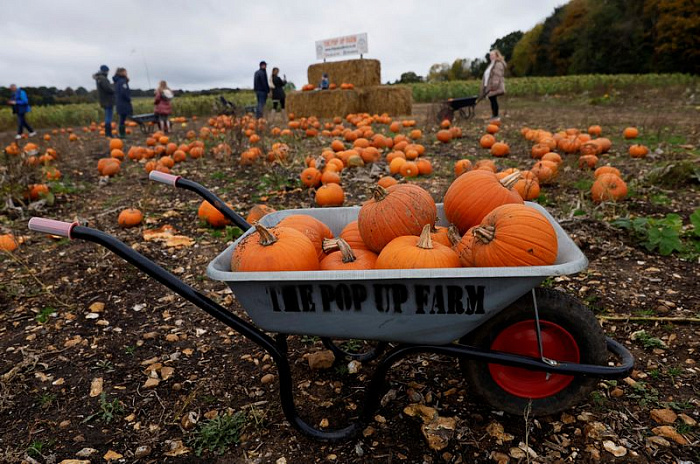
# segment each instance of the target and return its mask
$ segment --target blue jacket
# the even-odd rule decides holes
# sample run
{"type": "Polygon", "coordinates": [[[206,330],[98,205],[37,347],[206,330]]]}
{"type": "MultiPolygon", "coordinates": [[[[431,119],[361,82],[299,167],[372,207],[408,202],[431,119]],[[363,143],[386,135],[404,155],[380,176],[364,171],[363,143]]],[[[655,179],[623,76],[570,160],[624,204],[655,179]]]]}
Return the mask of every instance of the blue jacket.
{"type": "Polygon", "coordinates": [[[254,77],[254,91],[259,91],[269,93],[270,89],[267,77],[266,70],[262,68],[255,72],[254,77]]]}
{"type": "Polygon", "coordinates": [[[31,110],[26,92],[22,88],[17,88],[17,89],[13,97],[13,99],[15,102],[14,108],[14,112],[18,114],[24,114],[30,112],[31,110]]]}
{"type": "Polygon", "coordinates": [[[116,112],[120,115],[133,115],[133,109],[131,101],[130,91],[127,78],[122,76],[115,75],[113,78],[116,101],[116,112]]]}

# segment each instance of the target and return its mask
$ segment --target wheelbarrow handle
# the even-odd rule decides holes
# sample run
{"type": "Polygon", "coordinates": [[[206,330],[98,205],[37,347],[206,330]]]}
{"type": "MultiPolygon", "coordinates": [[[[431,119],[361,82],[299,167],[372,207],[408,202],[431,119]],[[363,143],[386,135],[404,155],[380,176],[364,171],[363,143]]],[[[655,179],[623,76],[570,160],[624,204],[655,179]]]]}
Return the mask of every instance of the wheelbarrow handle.
{"type": "Polygon", "coordinates": [[[193,181],[184,178],[180,176],[160,172],[154,170],[149,173],[149,179],[157,182],[192,191],[196,193],[207,201],[225,216],[229,220],[242,230],[245,231],[253,227],[243,218],[226,205],[224,201],[203,186],[193,181]]]}
{"type": "Polygon", "coordinates": [[[79,223],[75,222],[72,223],[45,218],[33,217],[29,221],[28,228],[33,231],[45,233],[47,234],[71,238],[71,230],[79,223]]]}

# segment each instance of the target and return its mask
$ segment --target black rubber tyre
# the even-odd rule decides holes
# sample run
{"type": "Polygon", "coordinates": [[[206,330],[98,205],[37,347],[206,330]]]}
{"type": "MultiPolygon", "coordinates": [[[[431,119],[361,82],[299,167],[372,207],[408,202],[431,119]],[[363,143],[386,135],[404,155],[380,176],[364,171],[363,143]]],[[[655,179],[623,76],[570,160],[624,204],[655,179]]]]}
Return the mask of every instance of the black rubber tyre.
{"type": "MultiPolygon", "coordinates": [[[[531,415],[536,416],[547,415],[559,413],[586,399],[597,383],[599,379],[580,376],[575,376],[570,384],[557,393],[543,398],[530,399],[512,394],[502,388],[494,379],[487,363],[460,359],[460,366],[472,390],[496,409],[521,416],[531,400],[531,415]]],[[[537,288],[536,295],[540,322],[544,321],[558,325],[570,334],[578,348],[580,357],[580,363],[605,365],[607,358],[607,352],[605,336],[596,318],[588,308],[577,300],[559,291],[537,288]]],[[[471,333],[460,339],[461,343],[481,348],[490,349],[495,339],[507,328],[523,321],[534,320],[534,312],[531,293],[529,292],[514,303],[471,333]]]]}
{"type": "Polygon", "coordinates": [[[437,120],[438,124],[445,120],[452,122],[454,118],[454,113],[451,108],[447,107],[443,107],[438,111],[437,116],[437,120]]]}

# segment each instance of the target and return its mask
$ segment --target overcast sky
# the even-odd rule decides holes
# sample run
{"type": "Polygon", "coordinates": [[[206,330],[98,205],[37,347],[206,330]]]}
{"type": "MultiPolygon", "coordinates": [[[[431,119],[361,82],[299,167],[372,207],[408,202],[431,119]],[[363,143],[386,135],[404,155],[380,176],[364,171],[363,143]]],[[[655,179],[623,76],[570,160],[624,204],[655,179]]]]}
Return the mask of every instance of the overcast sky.
{"type": "Polygon", "coordinates": [[[295,2],[278,0],[240,1],[169,1],[123,0],[119,2],[78,0],[26,0],[6,5],[0,18],[0,84],[16,83],[21,86],[95,87],[91,76],[102,63],[110,67],[110,78],[117,66],[128,68],[132,88],[152,88],[163,78],[171,87],[194,90],[216,87],[252,88],[252,76],[260,60],[266,60],[269,68],[276,66],[299,87],[306,83],[306,68],[316,61],[315,40],[367,32],[369,53],[365,57],[381,60],[382,82],[397,80],[402,72],[409,71],[425,76],[432,64],[462,58],[483,57],[494,40],[516,30],[526,31],[549,16],[555,7],[564,4],[567,0],[426,0],[337,2],[332,0],[295,2]]]}

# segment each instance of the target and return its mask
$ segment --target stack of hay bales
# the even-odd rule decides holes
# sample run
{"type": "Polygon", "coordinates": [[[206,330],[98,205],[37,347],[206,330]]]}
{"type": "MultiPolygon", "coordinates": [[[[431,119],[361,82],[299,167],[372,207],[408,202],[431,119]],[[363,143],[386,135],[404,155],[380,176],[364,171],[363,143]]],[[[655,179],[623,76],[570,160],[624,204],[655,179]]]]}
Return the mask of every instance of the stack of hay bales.
{"type": "Polygon", "coordinates": [[[292,92],[287,97],[287,110],[298,116],[303,117],[314,116],[324,118],[364,112],[372,114],[411,115],[412,99],[411,90],[403,87],[381,85],[380,62],[376,60],[364,59],[356,59],[333,62],[320,63],[309,66],[307,74],[309,82],[318,86],[324,73],[328,74],[331,82],[340,87],[340,83],[350,83],[354,85],[355,89],[345,90],[338,88],[331,90],[318,90],[302,92],[292,92]]]}

